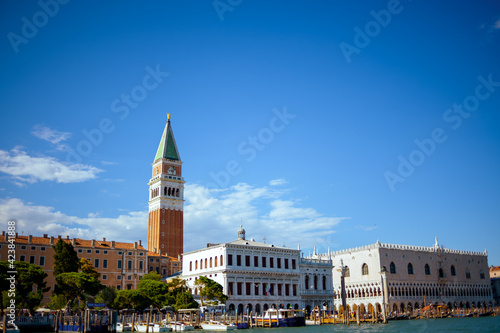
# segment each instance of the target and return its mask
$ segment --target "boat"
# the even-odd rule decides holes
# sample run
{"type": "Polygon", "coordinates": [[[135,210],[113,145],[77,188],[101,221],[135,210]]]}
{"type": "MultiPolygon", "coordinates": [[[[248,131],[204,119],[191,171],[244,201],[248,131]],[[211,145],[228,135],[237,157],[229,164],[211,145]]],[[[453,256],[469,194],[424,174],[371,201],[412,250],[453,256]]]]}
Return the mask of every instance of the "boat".
{"type": "MultiPolygon", "coordinates": [[[[171,328],[169,327],[157,324],[150,323],[149,326],[148,332],[149,333],[157,333],[170,332],[171,328]]],[[[140,332],[146,332],[146,329],[148,326],[146,323],[139,323],[135,324],[135,331],[140,332]]]]}
{"type": "Polygon", "coordinates": [[[201,322],[200,324],[203,330],[209,330],[222,331],[235,330],[238,328],[237,327],[234,323],[228,324],[216,321],[210,321],[206,322],[201,322]]]}
{"type": "Polygon", "coordinates": [[[270,309],[266,310],[263,316],[253,316],[252,320],[255,326],[260,326],[264,327],[268,326],[275,327],[297,327],[306,325],[305,317],[302,310],[282,309],[270,309]]]}
{"type": "Polygon", "coordinates": [[[131,332],[132,330],[131,324],[127,324],[123,325],[122,323],[117,323],[116,326],[116,331],[119,332],[131,332]]]}
{"type": "Polygon", "coordinates": [[[171,322],[165,325],[170,328],[171,328],[172,331],[190,331],[194,330],[194,326],[189,325],[182,322],[171,322]]]}
{"type": "Polygon", "coordinates": [[[477,314],[478,317],[482,317],[489,316],[493,315],[495,313],[492,311],[487,311],[489,312],[481,313],[477,314]]]}

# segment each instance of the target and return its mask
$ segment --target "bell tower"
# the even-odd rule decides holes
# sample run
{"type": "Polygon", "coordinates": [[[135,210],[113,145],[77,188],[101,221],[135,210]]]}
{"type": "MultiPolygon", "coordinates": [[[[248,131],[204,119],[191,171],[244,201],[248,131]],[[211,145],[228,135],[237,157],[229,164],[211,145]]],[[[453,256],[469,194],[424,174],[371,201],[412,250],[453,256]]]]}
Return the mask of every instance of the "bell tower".
{"type": "Polygon", "coordinates": [[[171,126],[170,117],[168,113],[166,124],[152,166],[152,177],[149,182],[149,202],[148,233],[147,250],[164,254],[175,257],[183,253],[183,229],[184,179],[182,176],[182,164],[171,126]]]}

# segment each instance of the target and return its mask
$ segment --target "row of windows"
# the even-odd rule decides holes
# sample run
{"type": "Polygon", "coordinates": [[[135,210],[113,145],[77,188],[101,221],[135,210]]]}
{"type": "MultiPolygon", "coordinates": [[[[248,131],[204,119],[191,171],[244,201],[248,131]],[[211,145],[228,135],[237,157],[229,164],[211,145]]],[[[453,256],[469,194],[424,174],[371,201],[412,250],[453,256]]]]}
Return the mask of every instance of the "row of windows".
{"type": "Polygon", "coordinates": [[[245,290],[245,295],[252,296],[264,295],[279,296],[290,296],[290,294],[297,296],[297,284],[287,284],[261,283],[243,282],[236,282],[236,294],[234,294],[234,282],[228,282],[228,296],[233,295],[243,295],[243,287],[245,290]]]}
{"type": "MultiPolygon", "coordinates": [[[[34,256],[29,256],[29,263],[32,264],[37,264],[40,266],[44,266],[45,264],[45,256],[40,256],[39,259],[38,263],[36,263],[36,257],[34,256]]],[[[25,262],[26,260],[26,256],[24,255],[20,255],[19,257],[19,261],[25,262]]]]}
{"type": "MultiPolygon", "coordinates": [[[[407,268],[407,272],[410,276],[414,274],[414,269],[412,263],[408,263],[407,268]]],[[[369,273],[368,265],[365,263],[363,263],[362,268],[362,275],[368,275],[369,273]]],[[[396,274],[396,266],[394,262],[391,262],[389,270],[391,274],[396,274]]],[[[431,270],[429,264],[425,263],[424,270],[425,275],[431,275],[431,270]]],[[[443,268],[440,268],[438,271],[439,278],[446,278],[443,268]]],[[[456,270],[454,264],[450,268],[450,272],[451,276],[456,276],[456,270]]],[[[348,266],[345,266],[345,277],[350,277],[350,271],[348,266]]],[[[470,280],[471,274],[468,267],[465,272],[465,277],[470,280]]],[[[485,279],[485,273],[481,270],[479,274],[481,279],[485,279]]],[[[386,269],[385,265],[383,268],[386,269]]]]}
{"type": "MultiPolygon", "coordinates": [[[[86,252],[87,254],[91,254],[92,252],[92,250],[91,249],[87,249],[86,252]]],[[[128,256],[132,256],[133,254],[134,253],[130,251],[126,253],[128,256]]],[[[95,249],[94,252],[96,254],[100,254],[100,250],[95,249]]],[[[103,250],[103,254],[107,255],[108,254],[108,250],[103,250]]],[[[78,249],[77,252],[79,253],[83,253],[83,249],[78,249]]],[[[118,255],[123,255],[124,252],[122,251],[118,251],[118,255]]],[[[139,252],[138,255],[140,256],[144,256],[144,252],[139,252]]]]}
{"type": "MultiPolygon", "coordinates": [[[[21,245],[20,248],[22,250],[26,250],[27,248],[27,246],[23,245],[21,245]]],[[[32,251],[36,251],[36,246],[31,246],[30,249],[32,251]]],[[[47,249],[45,248],[47,247],[44,246],[40,247],[41,252],[42,251],[44,251],[47,249]]]]}
{"type": "MultiPolygon", "coordinates": [[[[194,269],[197,270],[198,268],[198,262],[199,264],[199,269],[203,269],[204,266],[206,268],[205,269],[214,267],[218,267],[218,265],[223,266],[223,255],[220,255],[220,260],[218,264],[218,258],[217,256],[203,259],[195,261],[194,269]]],[[[190,261],[190,271],[194,270],[193,269],[193,263],[194,262],[190,261]]]]}
{"type": "MultiPolygon", "coordinates": [[[[310,283],[309,275],[306,275],[305,278],[305,289],[307,290],[311,288],[311,289],[318,290],[318,276],[316,275],[315,274],[312,280],[313,280],[313,283],[310,287],[309,283],[310,283]]],[[[328,289],[326,287],[326,276],[322,276],[322,289],[324,290],[328,289]]]]}
{"type": "MultiPolygon", "coordinates": [[[[281,269],[283,264],[283,269],[290,269],[289,265],[290,261],[288,258],[283,258],[265,257],[253,256],[253,266],[252,263],[252,256],[248,255],[244,256],[245,262],[245,267],[259,267],[259,260],[261,267],[266,268],[269,261],[269,268],[275,268],[275,258],[276,260],[276,268],[281,269]]],[[[236,266],[242,266],[242,261],[243,255],[236,255],[236,266]]],[[[228,253],[228,266],[233,266],[233,255],[228,253]]],[[[296,268],[296,260],[291,258],[291,268],[295,270],[296,268]]]]}
{"type": "MultiPolygon", "coordinates": [[[[407,267],[407,271],[409,275],[415,274],[414,273],[414,271],[412,263],[408,263],[407,267]]],[[[425,263],[424,269],[425,275],[431,275],[430,265],[426,264],[425,263]]],[[[393,261],[390,264],[390,273],[392,274],[396,274],[396,267],[393,261]]],[[[456,276],[456,270],[454,265],[451,265],[450,270],[450,275],[452,276],[456,276]]],[[[438,274],[439,278],[444,278],[445,274],[443,268],[438,269],[438,274]]],[[[469,269],[467,268],[465,272],[465,275],[467,279],[471,279],[471,275],[469,269]]],[[[481,279],[485,279],[485,274],[481,269],[480,273],[480,277],[481,279]]]]}
{"type": "MultiPolygon", "coordinates": [[[[164,187],[163,190],[163,195],[166,196],[176,197],[180,197],[180,191],[178,188],[164,187]]],[[[159,196],[160,192],[160,188],[156,188],[151,190],[151,198],[155,198],[155,197],[159,196]]]]}

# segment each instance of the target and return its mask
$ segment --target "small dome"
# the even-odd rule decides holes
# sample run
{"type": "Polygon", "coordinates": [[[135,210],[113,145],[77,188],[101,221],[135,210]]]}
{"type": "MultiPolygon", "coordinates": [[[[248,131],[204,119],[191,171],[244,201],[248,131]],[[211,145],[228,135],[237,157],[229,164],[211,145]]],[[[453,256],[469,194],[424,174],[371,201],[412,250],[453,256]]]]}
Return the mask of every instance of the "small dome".
{"type": "Polygon", "coordinates": [[[238,231],[238,240],[245,240],[245,231],[242,226],[243,225],[240,225],[240,229],[238,231]]]}

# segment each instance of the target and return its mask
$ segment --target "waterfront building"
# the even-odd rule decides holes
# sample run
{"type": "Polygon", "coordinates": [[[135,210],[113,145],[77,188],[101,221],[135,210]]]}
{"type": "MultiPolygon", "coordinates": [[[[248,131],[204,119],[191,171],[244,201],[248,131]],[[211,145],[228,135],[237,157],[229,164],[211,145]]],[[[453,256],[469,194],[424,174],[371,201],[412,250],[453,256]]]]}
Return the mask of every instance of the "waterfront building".
{"type": "Polygon", "coordinates": [[[491,265],[489,269],[489,274],[491,282],[492,289],[494,301],[496,305],[500,304],[500,266],[495,266],[491,265]]]}
{"type": "Polygon", "coordinates": [[[487,306],[493,303],[492,291],[490,281],[486,276],[488,269],[487,251],[479,252],[452,250],[439,245],[436,237],[434,246],[430,247],[388,244],[377,242],[375,244],[318,255],[317,258],[332,259],[334,267],[333,271],[335,294],[334,302],[336,309],[341,309],[342,302],[341,293],[341,267],[344,267],[346,302],[350,311],[355,311],[358,306],[362,312],[382,311],[383,303],[387,304],[388,311],[401,313],[415,309],[420,309],[429,304],[445,304],[450,308],[465,308],[487,306]]]}
{"type": "MultiPolygon", "coordinates": [[[[164,254],[149,252],[142,245],[141,241],[131,243],[111,241],[105,239],[99,240],[90,240],[57,236],[55,237],[45,234],[41,237],[29,235],[16,235],[15,239],[16,249],[15,261],[26,261],[40,266],[48,276],[46,280],[48,286],[52,289],[44,295],[43,304],[47,304],[54,289],[56,279],[53,275],[54,255],[53,247],[61,238],[64,242],[72,244],[79,258],[87,258],[100,274],[100,282],[107,286],[114,286],[117,290],[126,289],[136,289],[141,277],[151,271],[155,271],[164,277],[171,275],[181,270],[181,264],[178,258],[168,256],[164,254]]],[[[3,231],[0,240],[0,260],[8,260],[8,235],[3,231]]]]}
{"type": "Polygon", "coordinates": [[[182,163],[175,140],[170,121],[170,115],[168,115],[167,121],[152,166],[152,177],[149,182],[149,199],[148,234],[147,247],[148,251],[159,253],[160,251],[170,256],[177,257],[183,253],[183,229],[184,179],[182,176],[182,163]]]}
{"type": "Polygon", "coordinates": [[[226,303],[227,310],[242,313],[262,313],[269,308],[287,308],[302,309],[308,306],[312,308],[316,305],[320,305],[328,299],[333,297],[331,273],[331,263],[320,262],[316,260],[303,260],[300,256],[301,251],[245,239],[245,230],[240,226],[237,240],[226,243],[214,244],[209,243],[205,248],[183,254],[183,266],[182,277],[193,294],[197,295],[198,291],[195,281],[201,276],[207,277],[221,284],[225,293],[229,298],[226,303]]]}

